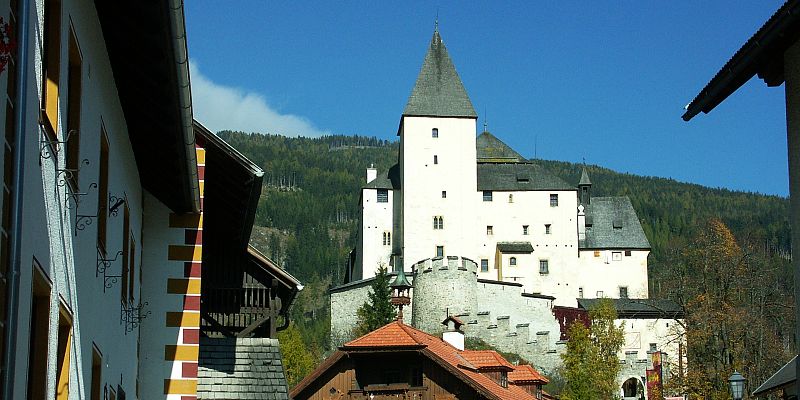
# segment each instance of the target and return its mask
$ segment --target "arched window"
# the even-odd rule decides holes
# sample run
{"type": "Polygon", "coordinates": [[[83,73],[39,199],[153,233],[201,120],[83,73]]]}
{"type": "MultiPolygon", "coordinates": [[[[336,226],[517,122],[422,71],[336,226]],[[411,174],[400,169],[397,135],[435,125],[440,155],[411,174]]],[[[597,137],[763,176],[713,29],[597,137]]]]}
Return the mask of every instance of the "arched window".
{"type": "Polygon", "coordinates": [[[510,266],[515,266],[517,265],[517,261],[516,257],[511,257],[509,261],[510,266]]]}
{"type": "Polygon", "coordinates": [[[443,228],[444,224],[443,223],[443,217],[441,216],[434,216],[433,219],[433,229],[438,230],[444,229],[443,228]]]}
{"type": "Polygon", "coordinates": [[[439,133],[438,128],[433,128],[432,131],[432,138],[438,138],[439,133]]]}

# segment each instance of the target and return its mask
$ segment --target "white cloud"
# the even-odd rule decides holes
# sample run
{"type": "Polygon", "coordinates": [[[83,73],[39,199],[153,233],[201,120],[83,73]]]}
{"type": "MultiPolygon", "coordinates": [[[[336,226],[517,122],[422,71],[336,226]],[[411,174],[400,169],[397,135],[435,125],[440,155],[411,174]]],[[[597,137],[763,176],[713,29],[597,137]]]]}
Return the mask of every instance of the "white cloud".
{"type": "Polygon", "coordinates": [[[194,61],[190,61],[190,67],[192,90],[192,100],[194,117],[211,131],[232,130],[247,132],[271,133],[289,136],[299,136],[316,137],[330,133],[317,128],[307,119],[301,116],[280,113],[268,104],[264,96],[257,93],[215,83],[201,72],[198,66],[194,61]]]}

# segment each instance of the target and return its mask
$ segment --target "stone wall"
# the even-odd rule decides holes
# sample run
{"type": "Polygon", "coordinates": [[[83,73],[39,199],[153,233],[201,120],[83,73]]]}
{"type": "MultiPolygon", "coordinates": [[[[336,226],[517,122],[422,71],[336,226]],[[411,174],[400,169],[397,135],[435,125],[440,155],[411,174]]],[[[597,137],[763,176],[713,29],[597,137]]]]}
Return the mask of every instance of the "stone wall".
{"type": "Polygon", "coordinates": [[[417,328],[434,335],[440,335],[445,328],[441,323],[449,315],[458,316],[465,320],[474,316],[478,309],[477,288],[477,264],[470,259],[451,256],[445,258],[439,257],[425,260],[414,264],[415,278],[413,291],[418,299],[424,299],[424,301],[413,302],[412,325],[417,328]]]}

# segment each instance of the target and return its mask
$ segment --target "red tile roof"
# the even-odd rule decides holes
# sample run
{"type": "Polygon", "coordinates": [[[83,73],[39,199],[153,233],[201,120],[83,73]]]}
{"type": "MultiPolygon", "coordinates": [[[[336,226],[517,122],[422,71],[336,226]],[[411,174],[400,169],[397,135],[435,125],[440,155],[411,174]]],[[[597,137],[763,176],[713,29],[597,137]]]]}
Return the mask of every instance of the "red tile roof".
{"type": "Polygon", "coordinates": [[[517,384],[533,382],[538,382],[542,384],[546,384],[550,381],[536,370],[536,369],[529,365],[519,365],[514,367],[514,372],[509,373],[508,377],[510,382],[517,384]]]}
{"type": "MultiPolygon", "coordinates": [[[[526,400],[535,398],[520,387],[515,385],[502,386],[484,374],[478,372],[479,369],[495,367],[500,368],[506,367],[511,372],[515,367],[494,351],[488,350],[481,351],[459,350],[441,339],[406,325],[399,321],[394,321],[374,331],[347,343],[339,349],[344,352],[364,350],[389,349],[397,349],[418,346],[423,354],[431,359],[489,399],[502,400],[526,400]]],[[[296,393],[300,391],[302,383],[291,392],[296,393]]]]}

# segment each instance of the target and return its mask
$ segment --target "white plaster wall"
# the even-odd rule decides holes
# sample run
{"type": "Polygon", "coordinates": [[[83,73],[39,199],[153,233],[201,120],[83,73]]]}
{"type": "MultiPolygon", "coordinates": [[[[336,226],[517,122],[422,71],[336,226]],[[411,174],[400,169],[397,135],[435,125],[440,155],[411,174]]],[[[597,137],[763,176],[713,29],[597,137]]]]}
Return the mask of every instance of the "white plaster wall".
{"type": "Polygon", "coordinates": [[[393,228],[393,213],[394,191],[388,189],[388,203],[377,203],[377,189],[362,189],[362,203],[361,218],[359,230],[361,236],[359,253],[362,258],[360,265],[363,269],[361,279],[373,278],[378,267],[382,264],[391,272],[389,265],[392,249],[392,244],[383,245],[383,232],[391,232],[391,241],[395,241],[395,232],[393,228]]]}
{"type": "Polygon", "coordinates": [[[671,319],[619,319],[615,321],[624,326],[625,336],[625,343],[619,354],[621,360],[626,358],[626,352],[637,352],[636,359],[647,359],[651,343],[655,343],[657,351],[667,353],[666,362],[675,364],[676,370],[679,351],[679,344],[684,343],[683,338],[683,334],[682,321],[671,319]]]}
{"type": "MultiPolygon", "coordinates": [[[[77,206],[65,196],[67,189],[58,185],[57,169],[64,168],[64,152],[45,160],[40,157],[40,139],[43,134],[38,124],[38,111],[40,102],[43,10],[41,1],[36,1],[31,8],[32,25],[28,34],[31,39],[30,58],[21,63],[30,71],[29,85],[25,92],[27,99],[24,188],[19,313],[17,330],[16,371],[27,371],[28,363],[31,302],[32,261],[36,259],[52,284],[47,397],[54,398],[55,365],[59,303],[71,311],[73,319],[73,336],[70,365],[70,399],[87,398],[91,379],[92,345],[96,345],[104,355],[103,381],[116,387],[120,382],[129,396],[135,396],[135,384],[137,377],[137,330],[127,333],[121,322],[120,281],[104,291],[104,280],[95,276],[97,263],[96,236],[97,222],[95,217],[84,230],[75,230],[75,214],[96,215],[98,191],[88,186],[92,182],[97,182],[100,125],[105,124],[109,140],[109,193],[118,196],[126,195],[131,213],[130,228],[134,233],[137,245],[136,270],[141,265],[142,241],[141,235],[142,191],[122,112],[93,2],[64,0],[62,4],[62,32],[60,110],[59,127],[63,126],[66,112],[69,29],[74,29],[83,56],[80,155],[90,161],[80,172],[80,190],[86,192],[77,206]]],[[[108,218],[107,239],[110,255],[121,249],[123,212],[121,208],[119,214],[108,218]]],[[[27,378],[26,373],[15,373],[14,399],[26,399],[27,378]]],[[[119,275],[122,264],[118,261],[110,266],[109,274],[119,275]]],[[[138,273],[134,280],[138,300],[138,273]]],[[[8,2],[3,2],[0,9],[7,9],[8,2]]],[[[7,71],[0,75],[4,84],[7,71]]]]}
{"type": "Polygon", "coordinates": [[[581,250],[576,272],[577,282],[573,286],[572,297],[578,297],[578,287],[583,288],[584,298],[605,297],[618,298],[620,293],[619,288],[623,286],[628,287],[628,298],[648,298],[647,257],[650,251],[644,250],[631,250],[631,256],[625,256],[625,250],[599,250],[599,256],[595,256],[595,250],[581,250]],[[613,260],[613,252],[621,252],[620,260],[613,260]],[[604,292],[602,296],[597,296],[600,291],[604,292]]]}
{"type": "Polygon", "coordinates": [[[452,118],[404,117],[401,135],[402,217],[403,253],[405,265],[411,265],[419,261],[436,255],[436,246],[444,246],[444,255],[463,256],[473,254],[476,243],[475,231],[475,192],[477,187],[475,138],[476,134],[476,119],[452,118]],[[444,216],[444,230],[433,230],[433,216],[444,216]],[[432,128],[438,128],[438,138],[431,138],[432,128]],[[434,155],[438,156],[438,164],[433,164],[434,155]],[[441,191],[447,191],[447,198],[442,198],[441,191]]]}
{"type": "Polygon", "coordinates": [[[478,225],[475,230],[478,240],[478,254],[473,253],[476,260],[489,259],[489,271],[480,273],[479,278],[499,280],[502,267],[502,281],[522,283],[525,292],[546,294],[557,298],[556,304],[574,306],[576,287],[578,242],[577,237],[577,199],[574,191],[494,191],[491,202],[483,201],[483,192],[475,192],[474,197],[477,204],[477,217],[478,225]],[[497,242],[526,241],[531,243],[534,250],[532,254],[504,254],[501,260],[496,260],[496,248],[497,242]],[[539,263],[540,259],[547,259],[549,264],[549,274],[539,274],[539,263]],[[550,207],[550,194],[558,194],[559,198],[558,206],[550,207]],[[517,267],[511,267],[508,260],[512,256],[517,258],[517,267]],[[551,234],[545,234],[545,224],[551,224],[551,234]],[[528,235],[524,235],[523,225],[529,225],[528,235]],[[492,226],[492,235],[487,235],[487,226],[492,226]],[[509,202],[509,194],[513,195],[513,202],[509,202]]]}

